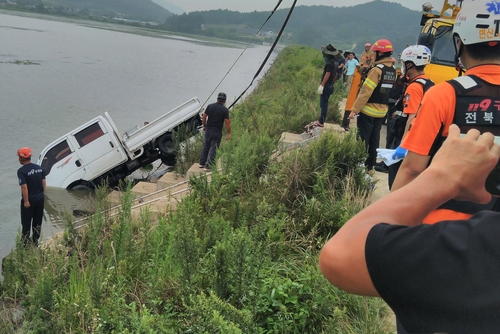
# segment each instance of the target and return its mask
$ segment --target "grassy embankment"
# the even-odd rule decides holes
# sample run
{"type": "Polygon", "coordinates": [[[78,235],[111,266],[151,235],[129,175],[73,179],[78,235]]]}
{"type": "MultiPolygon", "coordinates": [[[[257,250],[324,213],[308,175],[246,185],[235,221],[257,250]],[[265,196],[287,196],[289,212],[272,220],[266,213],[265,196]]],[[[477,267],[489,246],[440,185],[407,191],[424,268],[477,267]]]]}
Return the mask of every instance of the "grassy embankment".
{"type": "MultiPolygon", "coordinates": [[[[279,56],[270,70],[250,97],[232,110],[232,140],[221,145],[222,171],[213,173],[210,183],[203,177],[191,180],[192,193],[172,212],[154,222],[146,210],[136,222],[130,217],[131,195],[127,191],[122,199],[124,212],[116,219],[108,219],[105,212],[95,215],[86,230],[67,229],[63,242],[55,249],[16,251],[4,270],[4,279],[0,284],[0,333],[356,333],[387,333],[386,309],[382,300],[352,296],[333,287],[322,277],[317,264],[318,252],[326,240],[355,213],[365,206],[369,195],[363,169],[358,166],[365,158],[364,148],[351,133],[342,139],[329,132],[307,147],[283,154],[276,152],[279,136],[284,131],[301,132],[303,126],[319,116],[319,103],[316,91],[322,70],[322,59],[318,50],[302,47],[287,47],[279,56]]],[[[186,148],[186,161],[179,162],[180,171],[196,161],[200,146],[199,142],[186,148]]],[[[345,93],[340,86],[331,100],[330,117],[338,112],[338,103],[345,93]]],[[[101,190],[98,205],[106,209],[105,192],[101,190]]]]}

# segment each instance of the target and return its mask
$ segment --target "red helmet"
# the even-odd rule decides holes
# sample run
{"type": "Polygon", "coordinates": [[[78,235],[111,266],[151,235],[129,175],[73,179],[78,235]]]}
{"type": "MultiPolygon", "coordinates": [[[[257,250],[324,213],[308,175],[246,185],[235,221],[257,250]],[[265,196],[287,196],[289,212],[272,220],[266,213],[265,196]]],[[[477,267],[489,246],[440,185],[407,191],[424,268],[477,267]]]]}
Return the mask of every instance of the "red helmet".
{"type": "Polygon", "coordinates": [[[384,52],[384,53],[388,52],[392,52],[394,51],[392,43],[387,39],[381,39],[377,41],[376,41],[372,47],[371,50],[377,52],[384,52]]]}
{"type": "Polygon", "coordinates": [[[32,153],[31,149],[27,147],[22,147],[24,148],[20,148],[17,152],[19,157],[26,159],[31,157],[32,153]]]}

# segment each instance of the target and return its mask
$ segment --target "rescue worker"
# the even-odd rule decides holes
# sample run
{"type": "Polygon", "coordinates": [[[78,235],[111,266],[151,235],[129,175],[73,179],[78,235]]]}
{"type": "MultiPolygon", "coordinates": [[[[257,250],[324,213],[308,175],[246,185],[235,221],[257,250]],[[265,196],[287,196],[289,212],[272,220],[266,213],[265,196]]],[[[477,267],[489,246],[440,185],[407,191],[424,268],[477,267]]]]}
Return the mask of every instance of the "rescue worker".
{"type": "Polygon", "coordinates": [[[26,248],[30,239],[31,233],[32,243],[37,248],[42,226],[44,207],[44,195],[46,188],[45,172],[43,171],[42,167],[31,162],[32,150],[26,146],[17,150],[18,160],[22,167],[18,169],[17,174],[19,184],[21,188],[21,193],[22,197],[20,206],[22,229],[22,242],[26,248]]]}
{"type": "Polygon", "coordinates": [[[375,55],[373,49],[372,51],[372,47],[371,43],[366,43],[365,45],[365,49],[362,54],[361,57],[360,66],[363,67],[370,67],[372,64],[375,58],[375,55]]]}
{"type": "MultiPolygon", "coordinates": [[[[430,63],[431,56],[431,52],[428,47],[421,45],[412,45],[403,50],[401,57],[402,65],[402,71],[407,79],[407,84],[403,94],[402,103],[403,111],[395,111],[394,115],[388,115],[394,118],[388,127],[388,132],[390,131],[393,135],[393,143],[391,143],[391,149],[396,149],[400,144],[407,132],[409,127],[412,122],[419,107],[425,92],[434,85],[424,72],[425,66],[430,63]]],[[[389,190],[391,188],[401,163],[401,162],[389,166],[388,178],[389,190]]]]}
{"type": "Polygon", "coordinates": [[[358,135],[365,143],[368,154],[365,164],[368,171],[372,170],[376,160],[380,139],[380,133],[382,125],[388,109],[389,94],[396,80],[397,75],[396,70],[392,65],[391,56],[393,52],[393,45],[388,39],[379,39],[372,47],[372,51],[375,52],[375,60],[374,67],[368,72],[367,76],[353,105],[349,118],[352,119],[357,116],[358,135]]]}
{"type": "MultiPolygon", "coordinates": [[[[473,128],[482,132],[491,132],[496,136],[500,135],[500,38],[498,34],[500,11],[485,0],[468,3],[459,13],[454,24],[453,34],[457,63],[461,63],[467,70],[464,76],[439,84],[429,90],[425,96],[407,135],[394,156],[401,157],[406,156],[397,174],[392,190],[396,190],[411,182],[426,169],[434,155],[448,134],[449,124],[458,124],[462,134],[473,128]]],[[[470,218],[473,214],[482,210],[498,210],[496,200],[484,205],[461,201],[450,200],[424,218],[423,223],[431,224],[443,220],[464,220],[470,218]]]]}

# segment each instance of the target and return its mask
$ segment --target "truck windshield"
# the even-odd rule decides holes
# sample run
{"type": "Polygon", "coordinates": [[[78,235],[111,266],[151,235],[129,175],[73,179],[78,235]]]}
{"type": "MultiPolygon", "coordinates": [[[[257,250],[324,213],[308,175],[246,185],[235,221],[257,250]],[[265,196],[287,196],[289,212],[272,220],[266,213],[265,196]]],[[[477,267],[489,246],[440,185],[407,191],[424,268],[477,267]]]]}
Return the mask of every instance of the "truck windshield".
{"type": "Polygon", "coordinates": [[[435,36],[435,41],[432,52],[432,56],[431,63],[450,66],[455,66],[455,48],[454,48],[452,31],[453,27],[451,26],[442,26],[437,29],[435,36]]]}
{"type": "Polygon", "coordinates": [[[71,150],[66,140],[58,144],[49,150],[44,157],[41,166],[47,176],[49,174],[54,164],[63,159],[71,153],[71,150]]]}

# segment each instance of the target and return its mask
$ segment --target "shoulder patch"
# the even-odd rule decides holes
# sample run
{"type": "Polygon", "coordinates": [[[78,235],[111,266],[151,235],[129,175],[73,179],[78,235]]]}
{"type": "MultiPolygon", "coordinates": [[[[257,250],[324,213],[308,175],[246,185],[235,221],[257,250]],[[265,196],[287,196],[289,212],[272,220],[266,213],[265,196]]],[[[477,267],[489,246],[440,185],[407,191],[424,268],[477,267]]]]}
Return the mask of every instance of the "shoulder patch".
{"type": "Polygon", "coordinates": [[[425,85],[427,82],[427,80],[420,78],[416,80],[414,80],[422,84],[423,85],[425,85]]]}
{"type": "Polygon", "coordinates": [[[468,76],[463,76],[452,79],[451,80],[459,84],[463,89],[468,90],[475,87],[476,86],[478,86],[478,83],[472,78],[468,76]]]}

